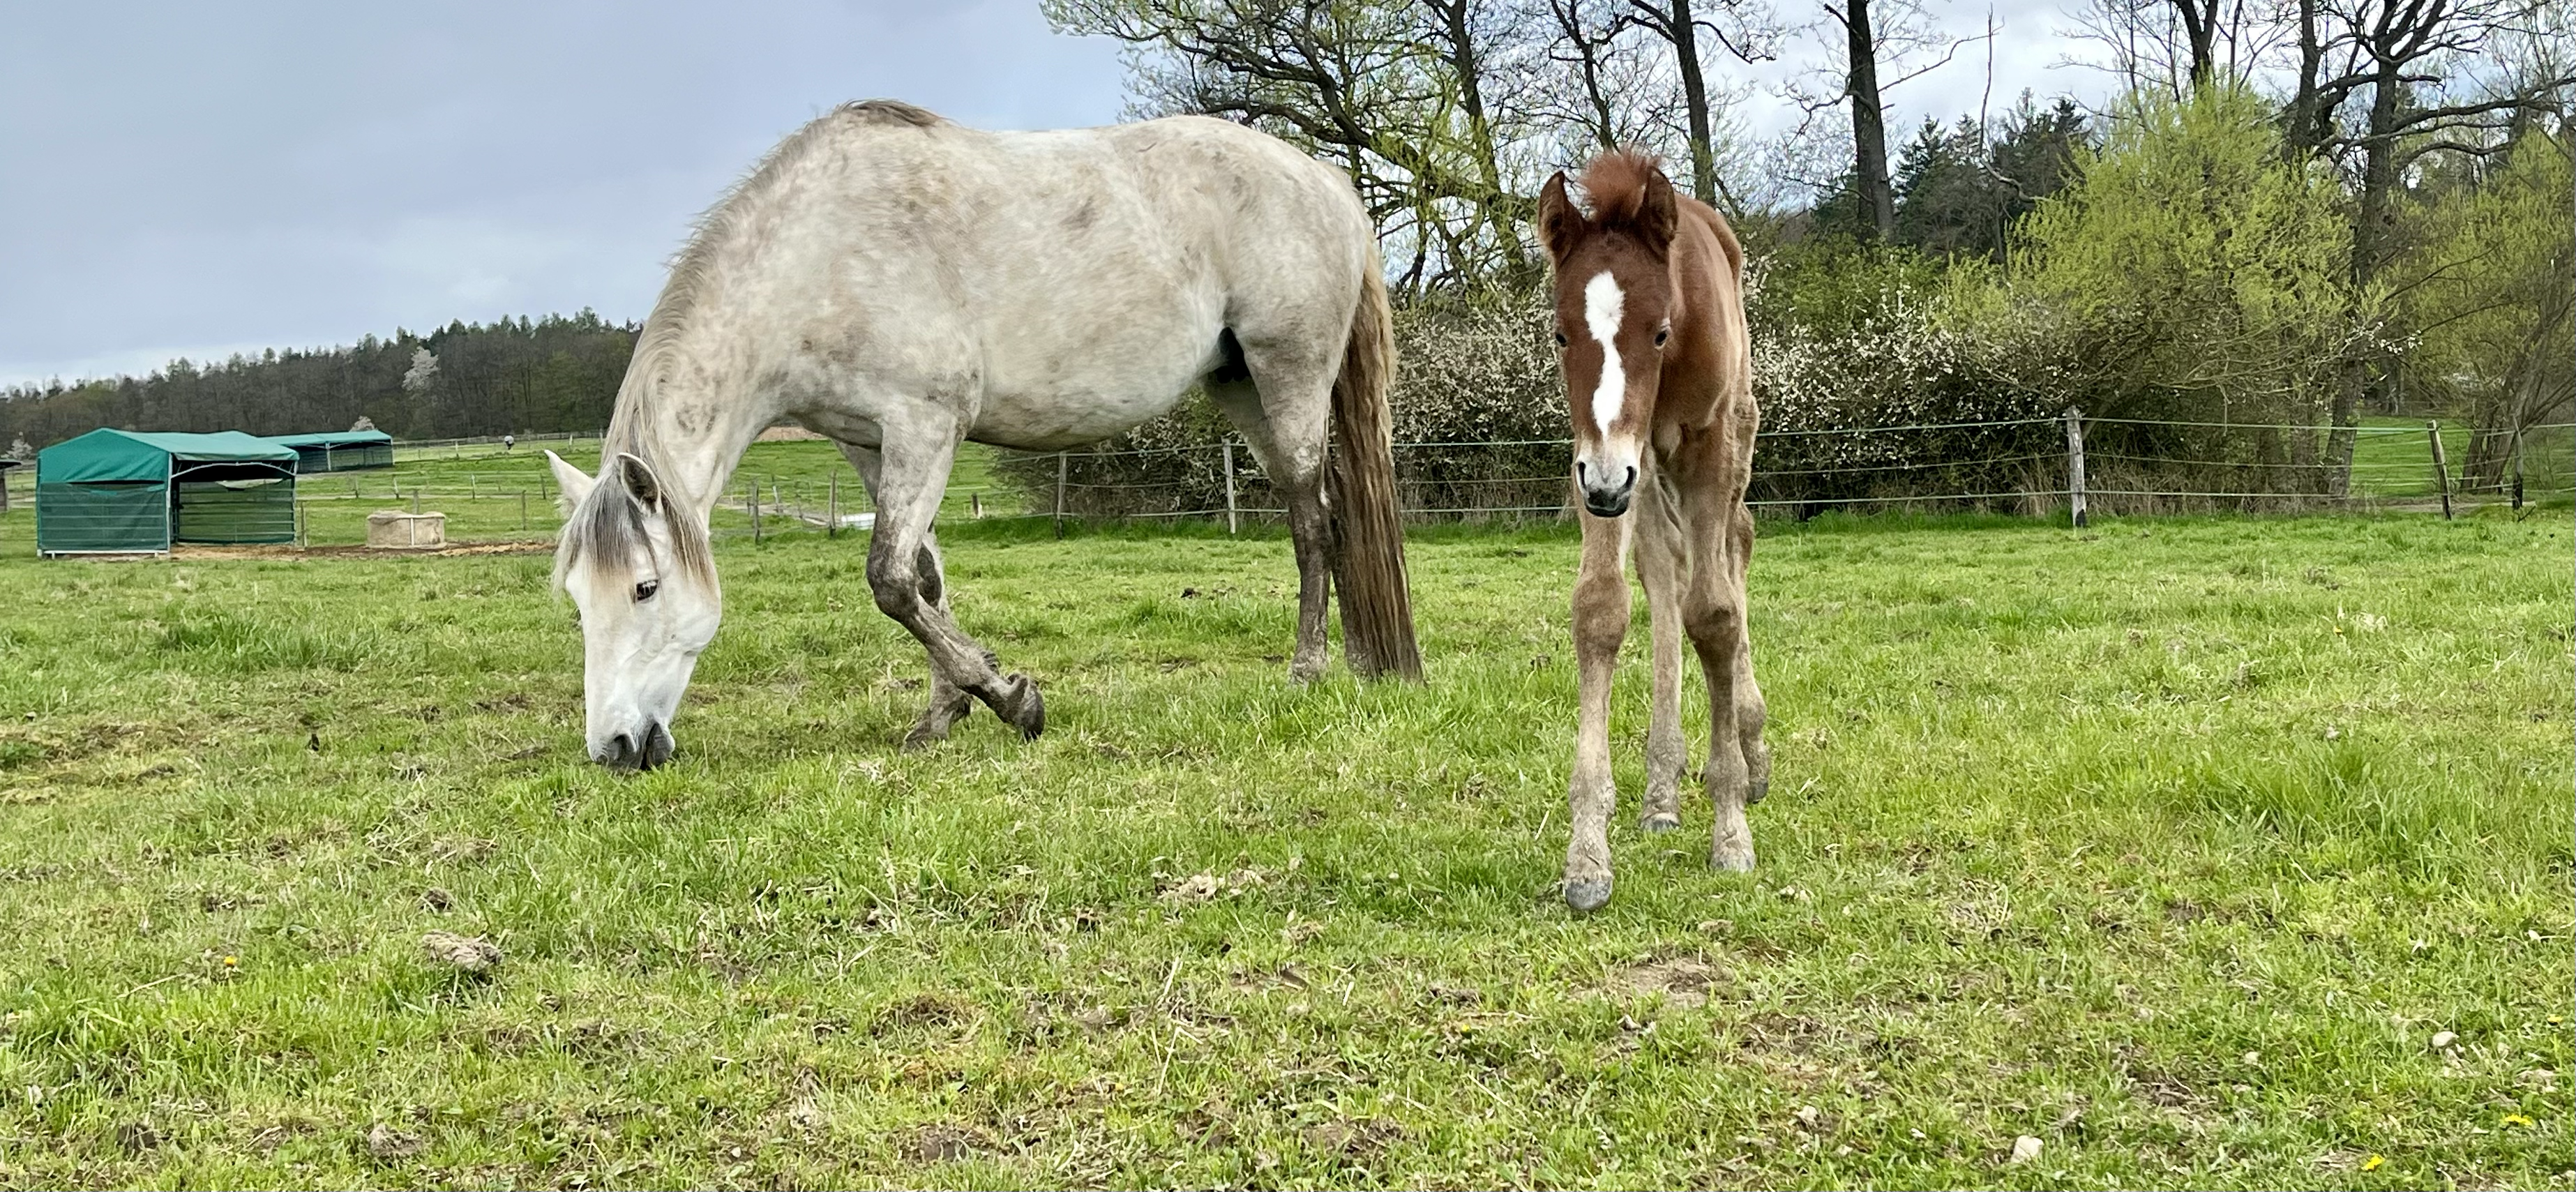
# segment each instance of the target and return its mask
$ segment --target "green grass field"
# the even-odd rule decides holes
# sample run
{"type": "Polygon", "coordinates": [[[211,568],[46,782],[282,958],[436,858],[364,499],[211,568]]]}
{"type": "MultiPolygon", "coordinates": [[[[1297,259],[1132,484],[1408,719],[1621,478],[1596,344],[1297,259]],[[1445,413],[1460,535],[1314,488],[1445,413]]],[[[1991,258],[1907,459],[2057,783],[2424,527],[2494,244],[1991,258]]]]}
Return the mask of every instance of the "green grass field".
{"type": "Polygon", "coordinates": [[[13,545],[0,570],[0,1056],[0,1184],[15,1186],[1227,1185],[2568,1187],[2574,1177],[2570,585],[2567,517],[2120,520],[2081,534],[2027,521],[1827,520],[1766,530],[1752,585],[1778,782],[1752,818],[1762,864],[1746,878],[1706,870],[1703,806],[1671,837],[1630,830],[1645,723],[1642,666],[1622,677],[1618,897],[1601,915],[1572,920],[1556,894],[1574,694],[1564,612],[1576,545],[1565,531],[1421,533],[1410,556],[1431,676],[1427,686],[1286,685],[1293,571],[1280,536],[956,526],[947,539],[960,619],[1047,689],[1050,732],[1025,744],[981,712],[940,748],[896,751],[921,697],[919,651],[870,604],[859,537],[721,541],[730,616],[687,701],[673,767],[619,779],[581,757],[579,636],[541,555],[39,563],[13,545]],[[506,958],[479,978],[426,958],[424,932],[488,937],[506,958]]]}

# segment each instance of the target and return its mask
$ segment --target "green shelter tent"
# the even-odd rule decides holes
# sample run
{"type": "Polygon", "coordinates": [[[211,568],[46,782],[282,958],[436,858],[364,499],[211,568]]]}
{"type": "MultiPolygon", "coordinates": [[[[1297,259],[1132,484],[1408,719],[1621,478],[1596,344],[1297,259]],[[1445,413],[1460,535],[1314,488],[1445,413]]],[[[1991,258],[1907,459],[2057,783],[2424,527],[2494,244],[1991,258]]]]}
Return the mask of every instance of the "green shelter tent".
{"type": "Polygon", "coordinates": [[[294,475],[298,457],[295,449],[235,431],[208,433],[141,433],[102,428],[43,449],[37,459],[37,534],[39,554],[164,552],[174,543],[287,543],[295,538],[294,475]]]}
{"type": "Polygon", "coordinates": [[[293,448],[299,455],[297,471],[302,474],[390,467],[394,465],[393,439],[385,431],[357,431],[268,436],[269,441],[293,448]]]}

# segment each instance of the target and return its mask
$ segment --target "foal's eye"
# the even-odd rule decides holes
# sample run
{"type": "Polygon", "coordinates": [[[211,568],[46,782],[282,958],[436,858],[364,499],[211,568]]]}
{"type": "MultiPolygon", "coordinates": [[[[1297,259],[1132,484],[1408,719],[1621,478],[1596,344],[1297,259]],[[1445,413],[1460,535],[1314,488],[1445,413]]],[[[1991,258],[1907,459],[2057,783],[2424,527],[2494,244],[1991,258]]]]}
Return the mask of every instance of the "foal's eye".
{"type": "Polygon", "coordinates": [[[1553,332],[1553,340],[1556,346],[1560,348],[1566,347],[1569,341],[1566,335],[1560,330],[1553,332]]]}
{"type": "Polygon", "coordinates": [[[1669,327],[1659,327],[1654,338],[1654,345],[1659,348],[1665,346],[1670,334],[1669,327]]]}
{"type": "Polygon", "coordinates": [[[637,583],[634,589],[634,598],[638,603],[651,600],[657,592],[659,586],[658,581],[649,580],[637,583]]]}

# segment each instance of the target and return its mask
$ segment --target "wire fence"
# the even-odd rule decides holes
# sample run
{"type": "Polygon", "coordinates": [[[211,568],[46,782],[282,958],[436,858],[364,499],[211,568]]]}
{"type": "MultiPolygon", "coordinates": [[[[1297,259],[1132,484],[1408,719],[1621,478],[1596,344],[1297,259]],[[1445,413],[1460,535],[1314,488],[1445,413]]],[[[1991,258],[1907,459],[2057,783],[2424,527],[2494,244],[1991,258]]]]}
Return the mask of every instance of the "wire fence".
{"type": "MultiPolygon", "coordinates": [[[[2421,511],[2452,515],[2480,504],[2521,508],[2576,493],[2576,422],[2489,433],[2391,420],[2350,428],[2092,418],[2065,417],[1763,432],[1747,503],[1762,517],[1806,517],[1828,512],[1996,512],[2084,521],[2095,513],[2421,511]],[[2352,439],[2350,464],[2339,467],[2300,449],[2333,442],[2338,432],[2352,439]]],[[[536,448],[596,445],[597,434],[398,443],[395,469],[307,475],[296,481],[295,526],[299,546],[422,545],[546,540],[558,521],[555,486],[536,448]]],[[[941,520],[1216,522],[1231,530],[1285,518],[1286,509],[1252,454],[1240,441],[1156,447],[974,455],[961,462],[941,507],[941,520]]],[[[1570,439],[1398,442],[1394,455],[1404,514],[1416,520],[1507,522],[1574,518],[1570,439]]],[[[865,532],[875,511],[856,472],[827,445],[764,443],[736,474],[709,518],[721,537],[865,532]]],[[[34,508],[32,477],[17,473],[15,509],[34,508]]]]}
{"type": "MultiPolygon", "coordinates": [[[[2086,418],[2073,411],[2061,417],[1765,432],[1759,436],[1747,504],[1763,515],[1801,517],[1832,510],[1947,510],[2066,515],[2080,523],[2091,514],[2212,511],[2281,512],[2425,508],[2450,514],[2469,504],[2523,504],[2576,491],[2576,423],[2525,427],[2518,434],[2469,432],[2432,423],[2329,427],[2086,418]],[[2349,464],[2329,463],[2338,434],[2352,439],[2349,464]]],[[[1001,467],[1032,500],[1018,516],[1058,519],[1269,519],[1284,515],[1279,499],[1240,443],[1069,452],[1007,459],[1001,467]]],[[[1577,503],[1569,473],[1571,439],[1396,443],[1394,460],[1407,516],[1473,519],[1571,518],[1577,503]]]]}

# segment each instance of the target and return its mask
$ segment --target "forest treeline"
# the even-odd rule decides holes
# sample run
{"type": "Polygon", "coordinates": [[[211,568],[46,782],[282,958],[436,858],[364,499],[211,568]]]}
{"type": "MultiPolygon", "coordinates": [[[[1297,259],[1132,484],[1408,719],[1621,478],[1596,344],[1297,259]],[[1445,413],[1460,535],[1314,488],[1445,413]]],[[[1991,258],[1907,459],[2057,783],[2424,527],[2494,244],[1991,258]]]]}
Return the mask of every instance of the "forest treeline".
{"type": "Polygon", "coordinates": [[[348,429],[360,420],[403,439],[598,430],[604,427],[637,333],[636,325],[608,322],[586,308],[574,314],[498,320],[490,324],[456,323],[422,335],[398,329],[390,338],[368,337],[349,347],[276,351],[204,363],[179,360],[148,376],[18,387],[0,396],[0,438],[38,447],[102,426],[157,431],[241,430],[264,435],[348,429]]]}
{"type": "MultiPolygon", "coordinates": [[[[2077,405],[2094,416],[2224,424],[2221,430],[2120,443],[2128,456],[2206,459],[2240,469],[2228,484],[2339,492],[2363,414],[2404,409],[2475,425],[2469,475],[2494,476],[2526,428],[2576,417],[2576,217],[2571,217],[2576,6],[2516,0],[2066,0],[2085,58],[2109,64],[2122,87],[2104,104],[1950,91],[1944,118],[1890,129],[1887,103],[1935,65],[1991,48],[1942,32],[1929,0],[1041,0],[1058,29],[1125,41],[1133,114],[1207,113],[1264,128],[1349,171],[1380,228],[1400,313],[1399,434],[1418,439],[1545,438],[1564,433],[1530,214],[1547,176],[1612,145],[1660,153],[1678,186],[1724,211],[1746,239],[1758,393],[1770,429],[2040,418],[2077,405]],[[1750,63],[1765,63],[1805,123],[1769,140],[1743,132],[1750,63]]],[[[345,427],[361,416],[405,438],[594,429],[604,423],[635,332],[584,311],[211,363],[176,362],[152,376],[17,389],[0,396],[0,435],[42,443],[100,425],[273,432],[345,427]]],[[[1200,402],[1122,442],[1204,441],[1224,431],[1200,402]]],[[[2004,458],[2025,444],[1909,442],[1882,450],[2004,458]]],[[[1785,445],[1765,458],[1774,467],[1876,466],[1859,454],[1796,458],[1785,445]]]]}

